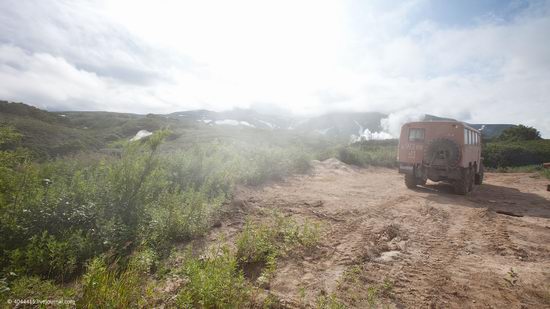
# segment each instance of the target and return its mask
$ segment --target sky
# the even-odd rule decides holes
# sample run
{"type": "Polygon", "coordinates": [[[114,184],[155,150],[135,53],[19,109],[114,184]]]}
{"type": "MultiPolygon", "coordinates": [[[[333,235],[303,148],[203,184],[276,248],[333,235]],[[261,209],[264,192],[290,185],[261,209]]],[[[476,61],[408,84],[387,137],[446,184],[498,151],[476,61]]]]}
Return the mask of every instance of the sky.
{"type": "Polygon", "coordinates": [[[99,110],[140,113],[163,113],[195,109],[226,110],[234,108],[253,108],[262,112],[289,113],[296,115],[312,115],[340,111],[376,111],[386,113],[397,123],[428,113],[475,123],[519,123],[536,127],[547,139],[550,134],[550,0],[468,0],[458,1],[424,0],[399,1],[387,0],[343,0],[333,1],[313,0],[151,1],[129,0],[80,0],[64,1],[0,0],[0,100],[22,102],[50,110],[99,110]]]}

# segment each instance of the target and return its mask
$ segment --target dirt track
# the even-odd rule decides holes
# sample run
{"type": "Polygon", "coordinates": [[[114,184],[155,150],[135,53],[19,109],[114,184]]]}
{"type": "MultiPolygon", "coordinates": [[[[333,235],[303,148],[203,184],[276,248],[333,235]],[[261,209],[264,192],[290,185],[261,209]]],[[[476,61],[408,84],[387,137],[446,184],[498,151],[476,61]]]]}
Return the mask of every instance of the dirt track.
{"type": "Polygon", "coordinates": [[[332,159],[322,162],[316,162],[313,174],[291,178],[282,183],[272,184],[261,189],[240,189],[234,203],[240,211],[229,219],[210,236],[217,239],[223,233],[226,240],[234,237],[241,227],[244,216],[255,216],[261,220],[261,209],[274,208],[297,220],[308,218],[321,222],[324,231],[320,246],[310,252],[294,252],[279,261],[275,277],[268,288],[287,307],[307,307],[314,304],[320,295],[334,295],[351,308],[386,307],[525,308],[550,307],[550,192],[545,191],[548,181],[533,174],[501,174],[487,173],[485,183],[467,196],[453,195],[450,185],[430,183],[415,190],[405,189],[402,176],[394,170],[379,168],[356,169],[332,159]],[[503,211],[523,217],[517,217],[496,213],[503,211]]]}

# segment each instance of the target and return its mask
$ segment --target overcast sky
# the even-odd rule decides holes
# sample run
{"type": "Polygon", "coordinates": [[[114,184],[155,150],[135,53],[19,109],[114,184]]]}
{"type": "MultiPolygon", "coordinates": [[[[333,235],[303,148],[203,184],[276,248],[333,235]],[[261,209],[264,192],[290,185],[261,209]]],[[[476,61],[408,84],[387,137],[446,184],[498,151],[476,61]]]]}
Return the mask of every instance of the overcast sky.
{"type": "Polygon", "coordinates": [[[550,1],[514,1],[492,0],[447,1],[437,0],[395,1],[250,0],[154,1],[118,0],[78,1],[0,0],[0,99],[23,102],[51,110],[101,110],[142,113],[162,113],[201,108],[215,110],[250,107],[265,111],[287,111],[297,114],[316,114],[333,111],[378,111],[392,114],[393,118],[406,118],[416,114],[429,113],[479,123],[522,123],[536,127],[550,138],[550,1]]]}

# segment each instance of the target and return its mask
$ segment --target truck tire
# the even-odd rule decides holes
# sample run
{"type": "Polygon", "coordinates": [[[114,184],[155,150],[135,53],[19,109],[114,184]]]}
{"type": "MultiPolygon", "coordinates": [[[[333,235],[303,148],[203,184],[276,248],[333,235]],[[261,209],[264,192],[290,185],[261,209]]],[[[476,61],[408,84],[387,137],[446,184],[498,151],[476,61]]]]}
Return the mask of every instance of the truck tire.
{"type": "Polygon", "coordinates": [[[477,185],[481,185],[483,183],[484,175],[484,167],[482,163],[479,168],[479,172],[475,174],[475,184],[477,185]]]}
{"type": "Polygon", "coordinates": [[[468,190],[469,192],[473,191],[474,184],[475,180],[475,169],[472,167],[471,166],[468,170],[468,190]]]}
{"type": "Polygon", "coordinates": [[[416,188],[417,184],[417,179],[414,174],[405,174],[405,183],[407,188],[411,189],[416,188]]]}
{"type": "Polygon", "coordinates": [[[451,167],[456,166],[459,162],[461,157],[460,154],[460,148],[458,144],[451,140],[444,138],[440,138],[438,139],[434,139],[428,146],[424,155],[425,160],[431,165],[449,166],[451,167]]]}
{"type": "Polygon", "coordinates": [[[461,171],[461,175],[460,179],[455,180],[453,184],[455,193],[461,195],[466,195],[469,191],[471,177],[469,171],[469,169],[464,169],[461,171]]]}

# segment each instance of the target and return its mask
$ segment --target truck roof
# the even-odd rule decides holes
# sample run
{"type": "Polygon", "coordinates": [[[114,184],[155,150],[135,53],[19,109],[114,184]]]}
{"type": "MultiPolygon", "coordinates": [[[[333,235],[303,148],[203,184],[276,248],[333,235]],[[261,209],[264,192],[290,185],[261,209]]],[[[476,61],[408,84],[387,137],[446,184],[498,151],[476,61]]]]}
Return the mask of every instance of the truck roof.
{"type": "Polygon", "coordinates": [[[407,125],[417,125],[436,124],[454,124],[461,125],[467,128],[476,132],[480,133],[480,131],[463,122],[458,121],[442,120],[436,120],[432,121],[423,121],[409,122],[404,124],[407,125]]]}

